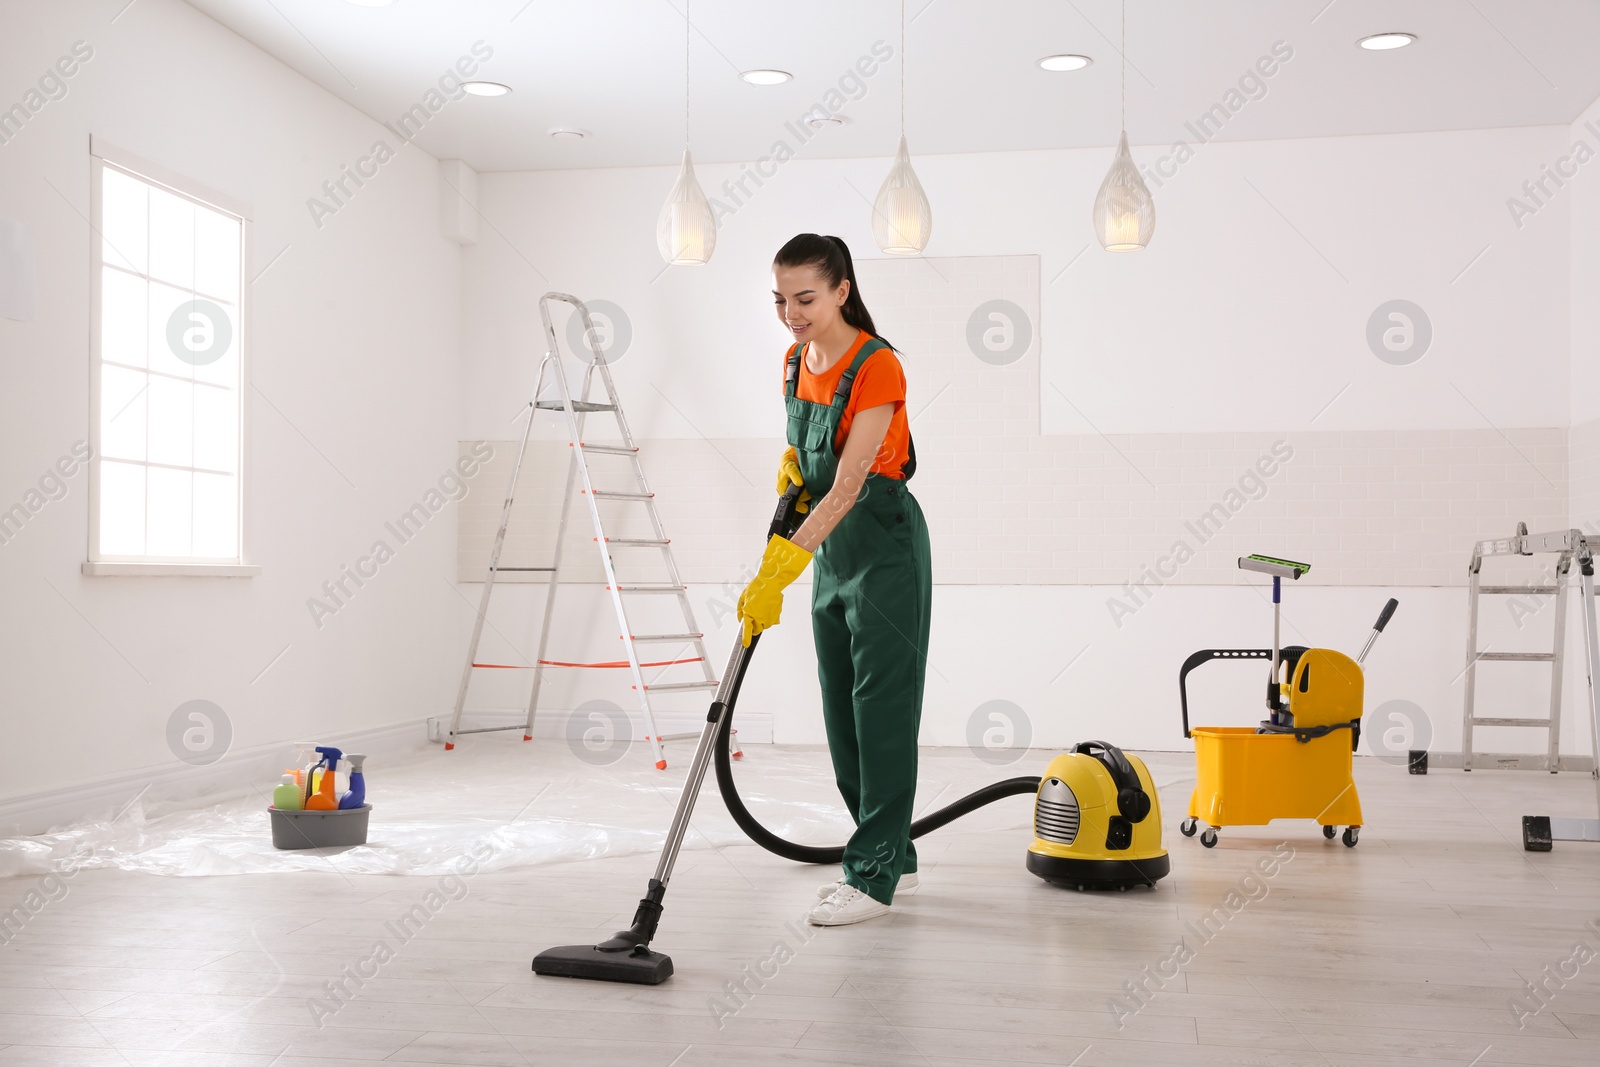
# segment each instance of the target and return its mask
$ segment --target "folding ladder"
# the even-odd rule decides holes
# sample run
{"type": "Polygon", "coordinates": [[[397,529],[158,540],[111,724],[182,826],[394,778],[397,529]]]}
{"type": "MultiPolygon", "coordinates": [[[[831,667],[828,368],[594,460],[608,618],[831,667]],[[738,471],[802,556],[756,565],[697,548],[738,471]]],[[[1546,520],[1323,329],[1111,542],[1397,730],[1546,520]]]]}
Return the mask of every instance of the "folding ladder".
{"type": "Polygon", "coordinates": [[[1517,534],[1509,538],[1476,542],[1469,566],[1469,627],[1463,717],[1463,769],[1471,771],[1474,763],[1474,728],[1480,726],[1507,726],[1548,730],[1545,768],[1555,774],[1560,768],[1559,741],[1569,572],[1575,560],[1579,564],[1588,676],[1588,705],[1595,736],[1597,795],[1600,799],[1600,719],[1596,719],[1596,675],[1600,670],[1600,652],[1597,648],[1594,596],[1594,563],[1592,549],[1582,530],[1574,529],[1530,535],[1525,523],[1518,523],[1517,534]],[[1550,596],[1556,597],[1552,652],[1494,652],[1478,647],[1479,596],[1483,595],[1521,595],[1550,596]],[[1481,663],[1510,661],[1543,662],[1551,665],[1550,703],[1547,717],[1485,717],[1475,715],[1477,665],[1481,663]],[[1486,557],[1511,555],[1530,556],[1540,553],[1555,554],[1552,578],[1547,584],[1511,585],[1481,585],[1481,563],[1486,557]]]}
{"type": "Polygon", "coordinates": [[[445,745],[448,751],[460,735],[519,729],[515,726],[461,729],[461,719],[473,671],[518,665],[479,663],[477,653],[496,576],[503,571],[546,572],[550,574],[529,701],[522,739],[530,741],[545,668],[570,666],[629,668],[657,769],[667,767],[661,743],[668,740],[699,737],[698,732],[662,736],[656,727],[650,696],[667,692],[716,689],[719,681],[713,676],[688,598],[665,535],[628,426],[587,306],[574,296],[550,291],[540,298],[540,313],[547,347],[527,413],[527,422],[514,462],[445,745]],[[615,611],[627,658],[623,662],[577,664],[547,660],[546,655],[557,591],[561,580],[562,551],[575,482],[579,482],[594,528],[610,601],[615,611]],[[499,562],[511,515],[514,495],[536,415],[540,411],[563,412],[571,451],[552,563],[550,567],[501,567],[499,562]],[[573,398],[550,313],[551,300],[570,303],[581,317],[591,354],[578,399],[573,398]],[[683,631],[670,633],[635,633],[628,620],[627,601],[635,596],[675,596],[682,613],[683,631]],[[665,566],[667,582],[619,582],[613,550],[658,551],[665,566]],[[616,538],[606,535],[599,504],[606,500],[643,508],[652,536],[640,538],[616,538]],[[634,484],[622,489],[599,489],[592,482],[590,455],[621,456],[629,461],[634,484]],[[621,440],[615,444],[588,442],[583,433],[588,414],[611,413],[621,440]],[[700,678],[684,681],[647,681],[643,669],[698,663],[700,678]],[[638,648],[645,643],[692,653],[680,658],[643,662],[638,648]],[[541,399],[548,379],[554,385],[557,398],[541,399]],[[593,392],[597,376],[603,390],[603,400],[593,392]]]}

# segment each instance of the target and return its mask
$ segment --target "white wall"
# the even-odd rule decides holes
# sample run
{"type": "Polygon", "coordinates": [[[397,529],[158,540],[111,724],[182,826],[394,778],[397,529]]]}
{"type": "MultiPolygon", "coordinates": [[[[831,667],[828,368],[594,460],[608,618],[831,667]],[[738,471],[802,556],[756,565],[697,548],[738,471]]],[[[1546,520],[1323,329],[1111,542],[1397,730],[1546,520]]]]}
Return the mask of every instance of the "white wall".
{"type": "MultiPolygon", "coordinates": [[[[1459,587],[1474,538],[1563,521],[1568,499],[1569,256],[1569,199],[1554,197],[1517,228],[1505,201],[1567,149],[1566,127],[1206,145],[1159,189],[1157,236],[1144,254],[1113,257],[1091,245],[1087,214],[1110,150],[917,158],[936,215],[929,257],[1037,254],[1042,258],[1040,436],[986,446],[957,436],[927,450],[917,486],[935,520],[936,581],[938,588],[923,740],[959,745],[978,706],[1010,698],[1033,720],[1036,743],[1054,745],[1092,734],[1153,747],[1181,747],[1174,681],[1183,656],[1199,647],[1265,643],[1268,608],[1222,556],[1252,551],[1307,552],[1318,568],[1293,590],[1291,611],[1305,641],[1354,650],[1389,592],[1404,603],[1371,668],[1368,708],[1402,697],[1424,709],[1435,750],[1458,747],[1466,616],[1459,587]],[[1282,433],[1312,460],[1228,529],[1227,550],[1192,566],[1121,629],[1111,625],[1105,604],[1177,529],[1188,505],[1234,482],[1255,438],[1282,433]],[[1380,304],[1401,297],[1422,306],[1434,326],[1432,348],[1409,367],[1380,362],[1366,342],[1367,319],[1380,304]],[[1160,487],[1146,494],[1116,452],[1134,450],[1160,487]],[[1050,680],[1085,646],[1084,658],[1056,682],[1050,680]]],[[[700,582],[734,581],[757,554],[782,416],[772,372],[786,339],[768,310],[769,262],[781,242],[802,229],[841,234],[860,258],[875,257],[867,215],[886,161],[795,159],[723,222],[710,265],[663,271],[653,245],[654,216],[673,176],[666,168],[485,175],[482,206],[495,231],[465,257],[463,437],[503,440],[534,382],[538,294],[549,287],[619,304],[632,320],[633,344],[615,369],[636,436],[697,474],[664,473],[662,512],[700,582]]],[[[803,585],[746,686],[745,713],[771,712],[778,741],[821,740],[803,585]]],[[[531,643],[538,591],[515,589],[497,606],[510,645],[531,643]]],[[[607,613],[597,610],[561,636],[599,657],[616,647],[607,613]]],[[[560,679],[548,693],[552,710],[609,692],[606,678],[560,679]]],[[[1525,677],[1489,683],[1493,699],[1537,707],[1544,690],[1525,677]]],[[[1235,722],[1259,717],[1255,676],[1238,687],[1235,722]]],[[[479,707],[515,706],[512,679],[486,685],[479,707]]],[[[699,165],[702,185],[715,197],[740,167],[699,165]]],[[[891,339],[899,303],[862,291],[891,339]]],[[[1536,736],[1484,735],[1480,747],[1533,750],[1536,736]]],[[[908,353],[913,408],[936,392],[908,353]]],[[[1569,713],[1567,751],[1582,751],[1583,720],[1569,713]]],[[[711,615],[715,583],[696,595],[696,610],[711,615]]],[[[1536,642],[1533,621],[1501,639],[1536,642]]]]}
{"type": "Polygon", "coordinates": [[[236,753],[271,744],[268,764],[288,762],[287,738],[341,736],[423,716],[448,688],[449,611],[457,595],[443,580],[454,559],[453,518],[439,517],[319,630],[305,602],[384,534],[383,523],[417,501],[455,459],[459,251],[438,236],[437,163],[407,146],[339,213],[315,227],[305,201],[388,132],[178,0],[143,0],[110,22],[124,4],[6,4],[0,56],[6,107],[80,39],[94,55],[0,153],[0,217],[30,224],[37,253],[38,305],[32,322],[0,321],[0,508],[16,503],[72,442],[88,437],[89,137],[101,138],[249,204],[254,221],[253,320],[248,329],[249,560],[263,569],[252,579],[84,577],[79,572],[87,546],[87,476],[81,475],[0,551],[0,597],[6,621],[0,657],[6,743],[0,797],[91,779],[184,771],[165,740],[168,717],[192,698],[214,701],[230,719],[236,753]]]}
{"type": "MultiPolygon", "coordinates": [[[[1600,162],[1600,101],[1593,103],[1572,125],[1566,154],[1578,155],[1581,143],[1589,158],[1557,196],[1568,195],[1571,201],[1571,291],[1572,341],[1570,389],[1571,416],[1568,459],[1571,483],[1568,524],[1600,540],[1600,162]]],[[[1569,676],[1570,692],[1579,693],[1587,678],[1577,663],[1569,676]]],[[[1577,617],[1568,621],[1574,635],[1583,633],[1577,617]]]]}
{"type": "MultiPolygon", "coordinates": [[[[1572,483],[1571,525],[1600,530],[1600,163],[1590,158],[1567,185],[1555,194],[1571,197],[1571,309],[1572,325],[1570,462],[1572,483]]],[[[1570,128],[1570,151],[1576,154],[1581,143],[1593,157],[1600,157],[1600,101],[1595,102],[1570,128]]]]}
{"type": "MultiPolygon", "coordinates": [[[[1562,155],[1576,154],[1580,141],[1586,148],[1590,158],[1577,169],[1577,175],[1554,195],[1570,200],[1571,230],[1571,300],[1572,328],[1571,423],[1575,425],[1600,418],[1600,100],[1595,101],[1571,126],[1562,155]]],[[[1568,171],[1578,164],[1574,162],[1567,165],[1568,171]]]]}
{"type": "MultiPolygon", "coordinates": [[[[1203,145],[1175,177],[1156,190],[1157,235],[1145,253],[1117,256],[1090,249],[1089,208],[1111,153],[1101,150],[916,158],[917,169],[935,210],[929,257],[1038,253],[1042,257],[1043,427],[1046,433],[1092,432],[1049,385],[1059,383],[1093,424],[1106,433],[1231,431],[1305,426],[1348,384],[1350,388],[1315,423],[1317,430],[1559,426],[1571,418],[1557,387],[1568,367],[1568,200],[1558,197],[1517,230],[1505,202],[1566,148],[1566,127],[1203,145]],[[1367,318],[1379,304],[1397,297],[1417,302],[1434,321],[1434,348],[1414,367],[1391,367],[1375,359],[1363,339],[1367,318]]],[[[769,365],[786,341],[767,303],[770,259],[781,243],[800,230],[838,233],[860,257],[878,256],[868,231],[869,205],[886,168],[886,161],[796,158],[722,224],[711,264],[663,271],[653,241],[655,215],[673,176],[664,168],[485,175],[482,208],[496,228],[467,258],[465,437],[498,437],[532,384],[537,296],[549,287],[621,304],[634,322],[635,346],[618,370],[642,437],[754,437],[772,433],[769,365]]],[[[697,166],[709,195],[740,173],[735,165],[697,166]]],[[[1141,161],[1165,151],[1140,148],[1141,161]]]]}

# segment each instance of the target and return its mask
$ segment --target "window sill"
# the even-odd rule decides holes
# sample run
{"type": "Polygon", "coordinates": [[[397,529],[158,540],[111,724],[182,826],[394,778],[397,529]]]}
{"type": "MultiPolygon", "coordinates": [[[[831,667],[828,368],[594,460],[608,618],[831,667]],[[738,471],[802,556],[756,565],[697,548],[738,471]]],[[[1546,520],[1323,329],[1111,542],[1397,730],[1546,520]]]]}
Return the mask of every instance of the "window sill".
{"type": "Polygon", "coordinates": [[[90,576],[176,576],[242,578],[254,577],[261,573],[261,567],[256,565],[230,564],[87,561],[82,564],[81,573],[90,576]]]}

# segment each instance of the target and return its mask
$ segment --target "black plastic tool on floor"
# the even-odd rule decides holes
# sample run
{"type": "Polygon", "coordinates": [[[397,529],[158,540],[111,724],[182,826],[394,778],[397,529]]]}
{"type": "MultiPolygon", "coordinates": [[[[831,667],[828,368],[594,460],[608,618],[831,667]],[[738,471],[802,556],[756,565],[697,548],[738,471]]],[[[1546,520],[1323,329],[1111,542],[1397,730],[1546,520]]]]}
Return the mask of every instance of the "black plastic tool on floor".
{"type": "MultiPolygon", "coordinates": [[[[709,763],[715,758],[719,788],[737,824],[761,847],[795,862],[833,864],[842,861],[843,846],[823,847],[802,845],[782,839],[761,825],[744,805],[732,780],[729,744],[733,710],[743,676],[761,635],[754,636],[748,648],[738,638],[707,717],[658,865],[629,927],[597,944],[548,948],[533,959],[532,970],[539,975],[656,985],[673,975],[672,958],[650,948],[662,914],[666,889],[709,763]]],[[[998,781],[912,823],[911,836],[917,838],[987,804],[1007,796],[1036,793],[1041,781],[1036,775],[998,781]]],[[[792,535],[802,520],[796,509],[800,488],[793,485],[780,501],[767,535],[792,535]]]]}

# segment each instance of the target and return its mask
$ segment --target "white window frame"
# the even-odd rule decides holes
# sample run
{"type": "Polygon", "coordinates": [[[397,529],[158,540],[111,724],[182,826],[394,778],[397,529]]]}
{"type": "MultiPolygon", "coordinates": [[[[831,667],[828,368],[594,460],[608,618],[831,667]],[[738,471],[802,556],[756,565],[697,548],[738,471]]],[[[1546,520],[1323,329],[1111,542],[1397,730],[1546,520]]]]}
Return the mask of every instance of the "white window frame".
{"type": "Polygon", "coordinates": [[[250,577],[260,574],[261,567],[250,564],[250,528],[247,486],[251,483],[249,405],[245,399],[250,386],[251,279],[248,273],[253,225],[249,207],[237,199],[91,136],[91,272],[89,330],[90,374],[90,432],[88,557],[81,567],[84,575],[250,577]],[[99,551],[101,370],[102,191],[104,169],[108,164],[208,208],[232,215],[241,221],[239,319],[237,338],[239,357],[238,417],[239,445],[237,469],[239,557],[232,560],[151,557],[106,559],[99,551]]]}

